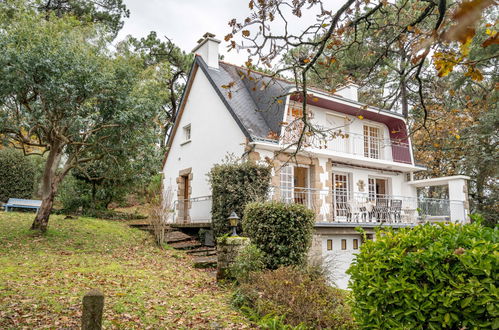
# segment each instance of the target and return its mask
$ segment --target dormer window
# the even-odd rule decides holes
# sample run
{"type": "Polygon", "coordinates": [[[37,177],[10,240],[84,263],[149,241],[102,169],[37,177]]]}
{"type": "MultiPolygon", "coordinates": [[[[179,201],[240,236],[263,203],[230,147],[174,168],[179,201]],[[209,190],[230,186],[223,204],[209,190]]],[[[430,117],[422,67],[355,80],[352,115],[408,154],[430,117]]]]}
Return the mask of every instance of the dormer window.
{"type": "Polygon", "coordinates": [[[182,143],[186,143],[191,141],[191,126],[190,124],[183,127],[184,142],[182,143]]]}

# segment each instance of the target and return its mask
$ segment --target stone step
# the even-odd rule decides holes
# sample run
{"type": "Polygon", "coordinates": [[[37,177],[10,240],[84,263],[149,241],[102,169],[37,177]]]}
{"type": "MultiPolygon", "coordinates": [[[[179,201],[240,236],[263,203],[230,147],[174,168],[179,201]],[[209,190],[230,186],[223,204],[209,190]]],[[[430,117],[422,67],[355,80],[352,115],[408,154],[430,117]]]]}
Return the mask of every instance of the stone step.
{"type": "Polygon", "coordinates": [[[182,242],[192,240],[192,237],[182,232],[178,231],[171,231],[166,234],[166,241],[169,245],[171,243],[182,242]]]}
{"type": "Polygon", "coordinates": [[[215,268],[217,265],[217,257],[215,256],[198,256],[194,257],[194,267],[197,268],[215,268]]]}
{"type": "Polygon", "coordinates": [[[216,255],[217,252],[215,248],[203,246],[199,248],[193,249],[186,251],[186,253],[195,256],[205,256],[216,255]]]}
{"type": "Polygon", "coordinates": [[[186,241],[184,241],[176,242],[168,244],[170,246],[175,249],[180,250],[190,250],[199,248],[203,246],[199,241],[190,239],[192,240],[186,241]]]}

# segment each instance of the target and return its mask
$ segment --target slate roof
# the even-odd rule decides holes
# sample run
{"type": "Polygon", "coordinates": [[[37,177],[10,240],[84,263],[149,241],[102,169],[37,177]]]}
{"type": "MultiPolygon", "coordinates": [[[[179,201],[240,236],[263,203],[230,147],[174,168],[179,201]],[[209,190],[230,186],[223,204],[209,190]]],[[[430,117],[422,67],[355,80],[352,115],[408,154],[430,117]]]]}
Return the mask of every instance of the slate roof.
{"type": "Polygon", "coordinates": [[[252,71],[248,73],[247,69],[229,64],[224,62],[219,62],[219,69],[209,68],[200,56],[196,56],[197,63],[202,70],[206,75],[234,118],[245,134],[250,139],[267,139],[270,132],[280,133],[281,126],[280,125],[284,117],[286,95],[294,87],[292,84],[282,80],[273,79],[265,75],[252,71]],[[228,88],[221,87],[231,85],[228,88]],[[276,100],[282,100],[280,103],[276,100]]]}
{"type": "MultiPolygon", "coordinates": [[[[269,143],[269,133],[280,133],[286,104],[286,97],[295,86],[290,82],[285,80],[272,78],[267,75],[220,61],[218,69],[209,67],[200,56],[196,56],[196,63],[206,75],[215,90],[247,138],[251,140],[258,139],[266,139],[269,143]],[[230,88],[222,87],[231,84],[230,88]]],[[[402,114],[374,107],[370,107],[371,114],[388,114],[392,117],[398,117],[403,120],[402,114]]],[[[332,95],[328,92],[311,87],[311,90],[339,99],[344,99],[341,95],[332,95]]],[[[356,101],[348,100],[350,106],[359,109],[366,105],[356,101]]]]}

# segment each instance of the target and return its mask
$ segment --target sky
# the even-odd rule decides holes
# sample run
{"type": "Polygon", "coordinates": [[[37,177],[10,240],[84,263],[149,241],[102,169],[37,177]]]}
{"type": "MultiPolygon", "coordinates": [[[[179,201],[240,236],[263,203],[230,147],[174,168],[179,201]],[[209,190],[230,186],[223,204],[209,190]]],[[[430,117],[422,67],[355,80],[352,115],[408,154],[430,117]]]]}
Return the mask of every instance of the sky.
{"type": "MultiPolygon", "coordinates": [[[[241,21],[251,13],[248,7],[249,0],[125,0],[124,2],[130,11],[130,16],[125,23],[116,40],[123,40],[128,34],[138,38],[146,36],[151,31],[156,31],[159,37],[167,36],[177,45],[186,52],[190,52],[195,46],[204,33],[209,32],[214,33],[217,39],[222,40],[219,52],[225,56],[224,60],[234,64],[242,65],[247,60],[247,53],[242,51],[238,53],[233,50],[227,53],[227,45],[223,40],[224,36],[231,32],[228,23],[233,17],[241,21]]],[[[299,30],[314,23],[315,17],[311,14],[295,22],[294,26],[299,30]]],[[[337,8],[345,1],[339,0],[328,0],[328,5],[333,9],[337,8]]]]}
{"type": "Polygon", "coordinates": [[[247,56],[243,53],[238,54],[234,51],[226,53],[226,45],[222,38],[230,32],[228,21],[233,18],[245,18],[249,13],[248,0],[124,0],[126,5],[130,11],[130,17],[126,20],[123,28],[119,34],[117,40],[121,40],[129,34],[138,38],[146,36],[151,31],[156,31],[160,37],[168,36],[174,43],[187,52],[191,51],[205,32],[215,33],[217,39],[222,40],[220,47],[220,53],[225,55],[225,60],[235,64],[241,64],[245,61],[247,56]]]}

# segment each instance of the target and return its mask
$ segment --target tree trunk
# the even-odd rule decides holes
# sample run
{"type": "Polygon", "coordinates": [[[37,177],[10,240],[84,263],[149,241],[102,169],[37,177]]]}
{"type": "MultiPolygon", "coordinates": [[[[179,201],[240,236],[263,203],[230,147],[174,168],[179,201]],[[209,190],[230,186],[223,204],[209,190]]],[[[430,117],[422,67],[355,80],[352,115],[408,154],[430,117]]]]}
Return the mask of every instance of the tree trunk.
{"type": "Polygon", "coordinates": [[[399,71],[400,69],[400,94],[401,100],[400,98],[402,113],[405,119],[408,119],[408,115],[409,110],[407,90],[406,72],[407,62],[406,63],[407,56],[406,52],[403,46],[401,46],[400,51],[401,57],[400,66],[399,71]]]}
{"type": "Polygon", "coordinates": [[[42,199],[42,203],[40,208],[31,227],[31,230],[38,230],[43,233],[47,231],[48,223],[52,208],[55,195],[55,192],[51,192],[50,194],[46,196],[42,199]]]}
{"type": "Polygon", "coordinates": [[[42,203],[31,227],[32,230],[38,230],[43,233],[47,230],[48,223],[57,189],[59,183],[62,179],[63,174],[56,175],[56,171],[59,166],[62,154],[62,149],[59,143],[52,145],[45,165],[42,180],[42,203]]]}
{"type": "Polygon", "coordinates": [[[408,107],[407,88],[407,84],[404,76],[402,75],[400,79],[400,87],[401,93],[400,91],[401,99],[401,103],[402,113],[405,119],[408,119],[409,114],[408,113],[408,107]]]}

